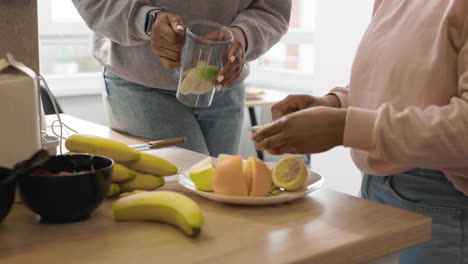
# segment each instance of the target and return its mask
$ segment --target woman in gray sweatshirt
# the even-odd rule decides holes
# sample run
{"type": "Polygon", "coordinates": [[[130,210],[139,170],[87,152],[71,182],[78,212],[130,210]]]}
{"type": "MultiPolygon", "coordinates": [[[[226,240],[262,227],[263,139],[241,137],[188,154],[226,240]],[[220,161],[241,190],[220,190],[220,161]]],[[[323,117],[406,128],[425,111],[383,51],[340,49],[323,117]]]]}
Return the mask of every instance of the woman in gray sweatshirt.
{"type": "Polygon", "coordinates": [[[183,147],[198,152],[215,156],[221,153],[236,154],[238,150],[244,109],[244,81],[249,72],[246,62],[258,58],[276,43],[288,29],[291,5],[291,0],[72,0],[78,11],[93,33],[92,50],[94,56],[104,67],[103,75],[105,86],[103,95],[110,128],[136,136],[155,140],[173,137],[187,137],[188,141],[183,147]],[[183,25],[199,19],[214,21],[228,27],[234,38],[233,43],[226,55],[228,59],[219,73],[215,84],[216,90],[211,107],[205,108],[193,108],[180,103],[175,97],[179,78],[180,52],[183,42],[183,25]]]}

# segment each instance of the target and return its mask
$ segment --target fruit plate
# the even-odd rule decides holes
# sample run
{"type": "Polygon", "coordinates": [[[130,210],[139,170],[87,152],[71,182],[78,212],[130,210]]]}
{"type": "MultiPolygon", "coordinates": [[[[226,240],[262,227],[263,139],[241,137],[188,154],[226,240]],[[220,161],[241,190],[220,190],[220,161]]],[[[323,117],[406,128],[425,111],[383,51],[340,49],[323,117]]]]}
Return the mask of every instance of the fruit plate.
{"type": "Polygon", "coordinates": [[[312,171],[308,170],[308,177],[303,188],[295,191],[284,191],[278,195],[272,195],[264,197],[231,196],[223,195],[216,194],[212,192],[202,191],[196,189],[194,183],[191,181],[188,170],[186,170],[179,174],[179,178],[178,180],[181,185],[191,191],[205,198],[216,201],[224,203],[236,204],[243,205],[266,205],[277,204],[286,202],[294,200],[305,196],[305,195],[318,189],[323,185],[324,179],[318,174],[312,171]]]}

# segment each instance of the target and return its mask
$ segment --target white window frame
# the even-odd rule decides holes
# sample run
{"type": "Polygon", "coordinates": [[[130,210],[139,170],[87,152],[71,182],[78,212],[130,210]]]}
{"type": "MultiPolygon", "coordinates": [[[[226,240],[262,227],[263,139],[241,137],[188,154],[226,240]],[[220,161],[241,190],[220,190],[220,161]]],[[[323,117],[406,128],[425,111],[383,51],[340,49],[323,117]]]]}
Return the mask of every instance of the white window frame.
{"type": "MultiPolygon", "coordinates": [[[[302,73],[294,70],[272,69],[256,66],[254,62],[250,64],[251,68],[251,73],[247,79],[245,84],[255,87],[262,87],[279,90],[284,90],[288,92],[307,93],[312,93],[313,74],[309,73],[302,73]]],[[[314,44],[314,33],[310,31],[290,29],[282,38],[279,43],[294,44],[314,44]]],[[[315,63],[312,60],[311,63],[315,63]]]]}
{"type": "MultiPolygon", "coordinates": [[[[46,45],[51,45],[72,43],[89,44],[92,32],[86,25],[85,23],[54,23],[52,20],[52,0],[38,0],[38,7],[39,35],[39,47],[46,45]]],[[[92,95],[100,94],[102,87],[102,81],[101,72],[91,72],[87,73],[81,73],[64,75],[56,74],[48,74],[44,76],[46,79],[55,97],[92,95]]]]}

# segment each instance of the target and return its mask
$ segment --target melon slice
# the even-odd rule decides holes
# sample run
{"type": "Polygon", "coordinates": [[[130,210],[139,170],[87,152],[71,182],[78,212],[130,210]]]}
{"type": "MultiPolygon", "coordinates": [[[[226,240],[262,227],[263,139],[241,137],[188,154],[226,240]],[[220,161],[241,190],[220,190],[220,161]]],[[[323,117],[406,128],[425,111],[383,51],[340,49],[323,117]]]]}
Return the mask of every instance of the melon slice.
{"type": "Polygon", "coordinates": [[[248,190],[245,175],[244,177],[243,168],[242,157],[239,155],[235,155],[224,160],[218,164],[213,172],[212,177],[212,185],[214,193],[222,195],[239,196],[248,196],[248,190]]]}
{"type": "Polygon", "coordinates": [[[255,157],[249,157],[244,168],[244,173],[248,186],[248,190],[249,196],[267,196],[268,193],[271,187],[272,181],[272,175],[270,170],[265,163],[261,160],[255,157]]]}

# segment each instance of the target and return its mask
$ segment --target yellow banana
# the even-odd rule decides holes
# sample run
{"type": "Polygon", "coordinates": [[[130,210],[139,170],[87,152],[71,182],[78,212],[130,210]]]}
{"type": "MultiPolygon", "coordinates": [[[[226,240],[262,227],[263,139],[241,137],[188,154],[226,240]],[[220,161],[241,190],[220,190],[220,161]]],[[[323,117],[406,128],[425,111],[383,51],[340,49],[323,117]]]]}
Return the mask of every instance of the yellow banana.
{"type": "Polygon", "coordinates": [[[178,172],[178,168],[170,162],[160,157],[153,155],[145,153],[141,153],[140,159],[135,161],[125,162],[121,163],[128,168],[135,170],[138,172],[146,173],[159,176],[167,176],[176,174],[178,172]]]}
{"type": "Polygon", "coordinates": [[[120,192],[120,186],[118,184],[112,183],[111,185],[107,196],[109,197],[117,194],[120,192]]]}
{"type": "Polygon", "coordinates": [[[136,171],[129,169],[122,165],[118,163],[114,163],[114,165],[112,173],[112,182],[120,182],[134,179],[136,175],[136,171]]]}
{"type": "Polygon", "coordinates": [[[164,178],[156,176],[137,172],[134,179],[120,183],[120,187],[121,191],[126,192],[134,191],[135,190],[154,190],[164,185],[165,181],[164,178]]]}
{"type": "Polygon", "coordinates": [[[119,198],[121,198],[132,195],[143,192],[148,192],[144,190],[132,190],[134,191],[120,193],[119,196],[119,198]]]}
{"type": "Polygon", "coordinates": [[[106,156],[115,160],[116,161],[132,161],[140,159],[140,152],[135,150],[131,148],[127,145],[117,141],[96,136],[92,135],[78,134],[74,134],[67,138],[65,145],[68,150],[74,152],[78,152],[94,154],[99,155],[106,156]]]}
{"type": "Polygon", "coordinates": [[[197,236],[200,232],[204,221],[200,207],[190,198],[180,193],[169,191],[155,191],[153,192],[142,192],[118,199],[112,205],[113,212],[115,220],[120,221],[159,221],[174,225],[180,229],[186,234],[193,237],[197,236]]]}

